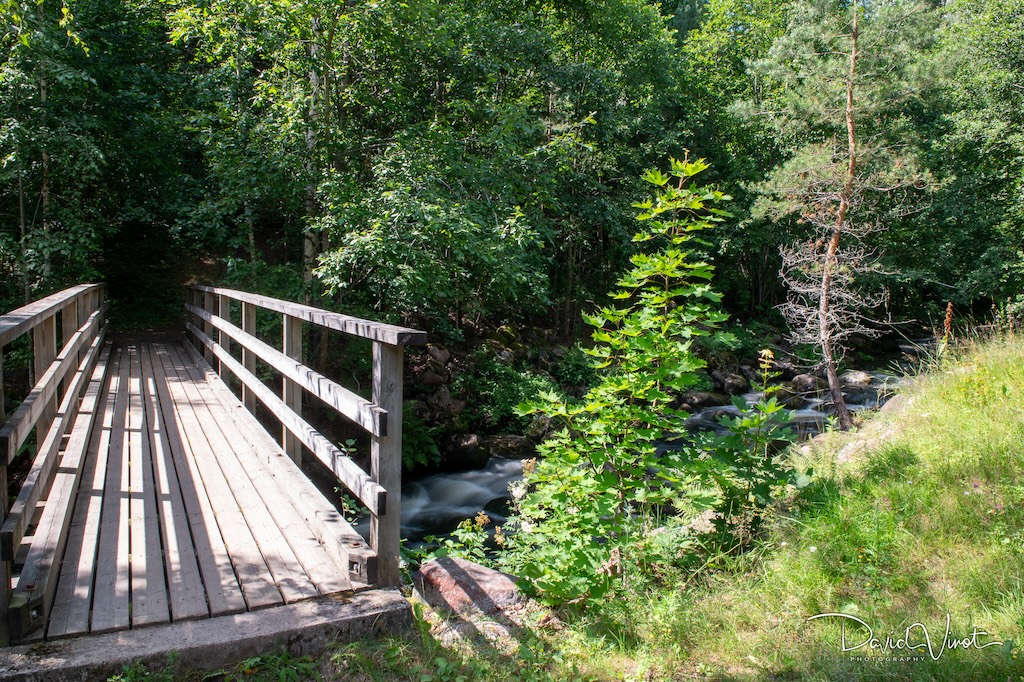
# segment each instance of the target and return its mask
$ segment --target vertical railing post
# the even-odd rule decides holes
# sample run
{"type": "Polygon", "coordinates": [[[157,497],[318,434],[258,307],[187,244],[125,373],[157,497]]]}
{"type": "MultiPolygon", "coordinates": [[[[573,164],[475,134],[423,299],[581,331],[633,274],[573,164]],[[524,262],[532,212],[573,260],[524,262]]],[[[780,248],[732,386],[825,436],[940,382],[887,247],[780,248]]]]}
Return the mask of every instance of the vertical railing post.
{"type": "MultiPolygon", "coordinates": [[[[211,315],[215,315],[215,298],[214,294],[207,292],[203,292],[203,309],[211,315]]],[[[207,337],[214,339],[212,323],[202,319],[202,328],[207,337]]],[[[208,348],[204,348],[204,357],[211,366],[213,365],[214,356],[212,350],[208,348]]]]}
{"type": "MultiPolygon", "coordinates": [[[[226,296],[216,295],[217,305],[217,314],[222,320],[230,321],[230,299],[226,296]]],[[[226,352],[230,353],[230,336],[220,330],[217,330],[217,342],[226,352]]],[[[216,369],[217,373],[227,382],[227,376],[226,376],[221,362],[218,359],[216,369]]]]}
{"type": "Polygon", "coordinates": [[[381,586],[391,587],[399,585],[401,455],[403,387],[403,360],[404,350],[402,346],[393,346],[374,341],[373,346],[372,401],[387,412],[386,435],[371,438],[371,477],[386,490],[386,500],[384,514],[371,517],[370,534],[370,544],[377,554],[378,564],[378,581],[381,586]]]}
{"type": "MultiPolygon", "coordinates": [[[[56,358],[56,313],[49,315],[33,329],[34,359],[34,376],[36,382],[45,373],[56,358]]],[[[37,447],[44,439],[56,415],[57,403],[56,394],[47,404],[40,419],[36,425],[36,439],[37,447]]]]}
{"type": "MultiPolygon", "coordinates": [[[[61,319],[61,332],[60,339],[56,342],[56,347],[62,350],[70,338],[78,331],[79,327],[77,323],[78,317],[78,310],[80,306],[80,298],[75,298],[72,302],[67,305],[60,311],[61,319]]],[[[59,391],[57,397],[58,404],[66,389],[66,380],[60,382],[59,391]]],[[[86,350],[82,349],[76,357],[79,366],[86,350]]]]}
{"type": "MultiPolygon", "coordinates": [[[[6,615],[11,593],[11,580],[12,562],[0,557],[0,647],[9,645],[9,635],[6,615]]],[[[6,452],[0,455],[0,526],[5,521],[8,501],[7,489],[8,485],[6,452]]],[[[3,348],[0,346],[0,423],[6,423],[6,416],[3,374],[3,348]]]]}
{"type": "MultiPolygon", "coordinates": [[[[257,307],[251,303],[243,302],[241,305],[241,326],[243,331],[250,335],[255,336],[256,332],[256,313],[257,307]]],[[[256,374],[256,357],[253,352],[244,347],[242,349],[242,363],[246,370],[253,374],[256,374]]],[[[243,405],[252,413],[255,413],[255,396],[243,381],[242,390],[243,405]]]]}
{"type": "MultiPolygon", "coordinates": [[[[283,353],[301,364],[303,359],[303,337],[302,320],[285,314],[283,318],[283,353]]],[[[302,387],[284,376],[283,381],[283,393],[282,397],[286,405],[295,413],[300,416],[302,412],[302,387]]],[[[282,426],[282,445],[285,452],[297,464],[301,464],[302,444],[286,427],[282,426]]]]}

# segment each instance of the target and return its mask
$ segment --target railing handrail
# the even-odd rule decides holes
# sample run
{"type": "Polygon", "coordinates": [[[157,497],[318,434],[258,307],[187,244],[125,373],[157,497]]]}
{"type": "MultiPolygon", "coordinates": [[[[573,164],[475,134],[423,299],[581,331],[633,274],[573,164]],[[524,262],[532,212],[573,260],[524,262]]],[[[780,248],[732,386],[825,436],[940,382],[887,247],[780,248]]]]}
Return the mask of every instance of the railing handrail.
{"type": "MultiPolygon", "coordinates": [[[[0,412],[0,495],[0,647],[9,644],[12,626],[19,633],[20,619],[30,612],[25,601],[26,590],[35,591],[35,577],[23,575],[18,579],[22,602],[13,610],[11,583],[14,560],[38,503],[53,482],[62,441],[82,410],[87,410],[90,421],[95,413],[79,404],[101,352],[105,336],[107,304],[103,302],[105,284],[90,283],[72,287],[21,307],[0,317],[0,405],[3,405],[2,348],[27,333],[32,332],[34,384],[19,407],[9,416],[0,412]],[[36,447],[30,468],[13,505],[8,511],[7,468],[34,428],[36,435],[36,447]]],[[[42,577],[44,600],[51,599],[55,583],[54,565],[52,561],[42,577]]],[[[64,534],[77,480],[69,493],[60,498],[65,512],[59,530],[64,534]]],[[[59,552],[66,535],[61,534],[50,549],[59,552]]],[[[54,509],[60,505],[48,497],[47,501],[54,509]]]]}
{"type": "Polygon", "coordinates": [[[391,586],[399,583],[400,513],[403,360],[404,346],[426,344],[426,333],[414,329],[371,321],[266,296],[217,287],[194,285],[188,287],[195,299],[185,306],[196,322],[185,325],[206,358],[221,374],[227,369],[242,383],[242,402],[252,412],[257,398],[282,425],[281,446],[298,463],[305,445],[370,512],[370,547],[376,554],[375,568],[367,567],[368,581],[391,586]],[[305,365],[302,356],[302,323],[305,322],[372,341],[372,396],[368,401],[305,365]],[[311,394],[367,432],[371,443],[370,473],[364,472],[355,462],[302,418],[302,391],[311,394]],[[280,351],[256,337],[256,307],[282,314],[282,339],[280,351]],[[279,398],[255,376],[256,358],[270,365],[283,379],[283,393],[279,398]],[[241,303],[241,327],[231,323],[231,300],[241,303]],[[230,352],[232,342],[241,347],[241,363],[230,352]]]}
{"type": "Polygon", "coordinates": [[[103,283],[89,283],[75,286],[33,302],[0,316],[0,347],[5,346],[32,329],[45,319],[89,294],[105,287],[103,283]]]}
{"type": "Polygon", "coordinates": [[[229,289],[202,285],[193,285],[189,288],[199,291],[229,298],[239,302],[249,303],[343,333],[395,346],[418,345],[426,345],[427,337],[425,332],[401,326],[377,322],[313,307],[267,296],[229,289]]]}

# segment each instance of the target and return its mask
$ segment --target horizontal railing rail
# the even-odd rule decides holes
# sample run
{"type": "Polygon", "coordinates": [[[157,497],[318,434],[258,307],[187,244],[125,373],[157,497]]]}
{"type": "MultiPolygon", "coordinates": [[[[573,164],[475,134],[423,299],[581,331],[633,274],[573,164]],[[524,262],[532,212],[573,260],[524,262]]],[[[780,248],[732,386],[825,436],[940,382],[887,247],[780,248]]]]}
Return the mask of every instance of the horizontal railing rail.
{"type": "MultiPolygon", "coordinates": [[[[70,511],[79,479],[75,472],[65,472],[58,493],[50,489],[57,475],[59,453],[86,449],[81,439],[88,434],[93,412],[88,394],[94,384],[106,330],[105,284],[83,284],[43,298],[0,317],[0,349],[31,333],[33,383],[21,404],[0,426],[0,614],[0,645],[8,645],[12,634],[24,633],[37,605],[50,598],[56,582],[55,567],[59,565],[59,555],[67,536],[70,511]],[[31,464],[13,504],[8,500],[8,469],[24,447],[33,430],[37,436],[31,464]],[[48,510],[36,531],[16,587],[12,585],[14,561],[45,495],[48,510]]],[[[2,352],[0,355],[0,407],[4,404],[2,352]]],[[[71,458],[81,462],[80,454],[71,458]]]]}
{"type": "Polygon", "coordinates": [[[391,587],[399,583],[400,509],[403,369],[404,346],[426,344],[426,334],[418,330],[361,319],[279,299],[228,289],[204,286],[190,286],[186,309],[193,317],[186,325],[198,348],[219,373],[229,372],[241,383],[243,404],[253,412],[257,399],[282,425],[282,448],[299,463],[303,447],[330,469],[347,490],[367,508],[370,514],[370,546],[376,557],[375,566],[367,566],[363,581],[391,587]],[[372,341],[372,395],[368,400],[303,364],[303,323],[372,341]],[[371,471],[365,472],[344,451],[320,433],[302,416],[302,391],[318,399],[369,434],[371,446],[371,471]],[[280,350],[256,337],[256,309],[282,314],[282,340],[280,350]],[[280,374],[284,386],[280,397],[256,376],[257,358],[280,374]],[[240,304],[240,325],[231,322],[231,301],[240,304]],[[239,361],[231,351],[232,343],[241,349],[239,361]]]}

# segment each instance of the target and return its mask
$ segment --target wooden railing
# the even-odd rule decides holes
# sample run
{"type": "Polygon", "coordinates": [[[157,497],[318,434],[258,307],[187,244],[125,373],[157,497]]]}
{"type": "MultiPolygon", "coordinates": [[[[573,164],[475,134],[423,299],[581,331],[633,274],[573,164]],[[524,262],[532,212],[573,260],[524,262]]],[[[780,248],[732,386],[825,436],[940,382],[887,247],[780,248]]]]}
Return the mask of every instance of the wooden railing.
{"type": "Polygon", "coordinates": [[[194,317],[186,326],[209,362],[222,374],[228,369],[241,383],[243,404],[254,412],[256,399],[282,424],[282,447],[298,463],[303,446],[330,469],[351,494],[370,510],[370,546],[376,555],[376,577],[367,581],[388,587],[399,584],[400,504],[403,372],[404,345],[424,345],[427,335],[417,330],[364,320],[278,299],[233,290],[202,286],[191,286],[186,308],[194,317]],[[303,327],[304,322],[372,341],[372,394],[369,401],[303,364],[303,327]],[[309,424],[302,416],[302,391],[312,395],[365,430],[371,438],[371,472],[365,472],[340,449],[309,424]],[[258,308],[282,314],[283,328],[280,350],[256,338],[256,312],[258,308]],[[256,377],[257,357],[280,374],[284,383],[281,397],[256,377]],[[231,322],[232,300],[240,304],[239,326],[231,322]],[[240,361],[230,352],[233,343],[241,347],[240,361]]]}
{"type": "MultiPolygon", "coordinates": [[[[50,574],[59,567],[59,553],[67,537],[68,521],[84,457],[76,455],[72,466],[66,453],[58,472],[58,453],[83,452],[94,415],[83,389],[93,381],[92,375],[100,355],[106,328],[105,286],[101,284],[85,284],[62,291],[0,316],[0,349],[31,332],[34,383],[23,401],[0,428],[0,615],[0,646],[9,644],[8,610],[29,619],[36,604],[52,598],[57,576],[50,574]],[[25,444],[34,428],[37,436],[32,464],[13,505],[8,498],[7,469],[25,444]],[[37,526],[34,541],[25,558],[17,586],[12,589],[13,564],[30,524],[37,526]],[[38,502],[46,494],[46,512],[37,519],[38,502]]],[[[2,357],[0,353],[0,406],[4,405],[2,357]]]]}

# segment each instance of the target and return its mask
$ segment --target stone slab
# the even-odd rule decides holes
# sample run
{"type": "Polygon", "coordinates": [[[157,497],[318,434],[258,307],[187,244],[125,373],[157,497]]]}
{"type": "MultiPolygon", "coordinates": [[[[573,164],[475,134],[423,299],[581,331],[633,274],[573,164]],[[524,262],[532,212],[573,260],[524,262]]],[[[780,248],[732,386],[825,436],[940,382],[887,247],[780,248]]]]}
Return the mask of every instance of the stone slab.
{"type": "Polygon", "coordinates": [[[367,590],[347,600],[320,599],[216,618],[140,628],[127,631],[65,639],[0,649],[0,680],[22,681],[71,682],[105,679],[137,660],[155,667],[167,665],[169,655],[174,654],[176,671],[213,670],[229,667],[249,657],[276,652],[283,648],[295,656],[319,654],[333,642],[372,638],[383,635],[408,635],[412,627],[412,605],[396,590],[367,590]]]}
{"type": "Polygon", "coordinates": [[[460,558],[445,557],[425,563],[413,577],[414,584],[426,603],[451,613],[492,615],[526,601],[525,597],[518,588],[514,577],[460,558]]]}

